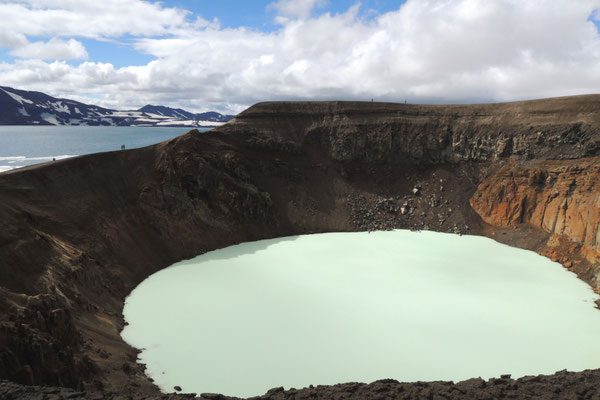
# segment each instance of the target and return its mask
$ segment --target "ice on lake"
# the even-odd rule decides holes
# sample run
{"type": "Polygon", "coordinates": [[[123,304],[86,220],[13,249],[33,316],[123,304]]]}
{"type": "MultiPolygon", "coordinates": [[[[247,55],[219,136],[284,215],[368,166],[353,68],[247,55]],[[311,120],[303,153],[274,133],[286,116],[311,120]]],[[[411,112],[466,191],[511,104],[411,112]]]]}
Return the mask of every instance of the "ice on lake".
{"type": "Polygon", "coordinates": [[[393,378],[402,381],[435,380],[461,380],[480,376],[486,379],[510,372],[514,377],[553,373],[561,369],[578,370],[600,367],[600,313],[593,302],[599,297],[572,273],[536,253],[506,246],[484,237],[398,230],[388,232],[315,234],[246,243],[215,251],[173,265],[147,278],[127,297],[123,315],[129,324],[122,332],[122,338],[141,351],[140,360],[147,365],[147,373],[164,392],[171,392],[176,384],[188,392],[215,392],[244,397],[258,395],[275,386],[291,387],[393,378]]]}

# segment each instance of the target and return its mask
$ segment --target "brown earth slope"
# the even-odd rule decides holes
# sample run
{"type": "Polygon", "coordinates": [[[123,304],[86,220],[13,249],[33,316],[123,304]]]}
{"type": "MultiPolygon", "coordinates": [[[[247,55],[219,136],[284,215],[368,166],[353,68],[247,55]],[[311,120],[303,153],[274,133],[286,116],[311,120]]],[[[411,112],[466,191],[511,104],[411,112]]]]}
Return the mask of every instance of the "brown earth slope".
{"type": "MultiPolygon", "coordinates": [[[[535,250],[563,263],[596,289],[599,275],[600,207],[600,96],[579,96],[507,104],[436,106],[354,102],[264,103],[255,105],[224,126],[207,133],[192,131],[176,139],[142,149],[91,155],[0,173],[0,377],[21,384],[49,385],[138,395],[157,394],[157,390],[143,373],[143,366],[136,364],[136,352],[121,340],[123,298],[146,276],[176,261],[243,241],[314,232],[407,228],[487,235],[511,245],[535,250]]],[[[596,371],[581,376],[581,382],[599,377],[596,371]]]]}

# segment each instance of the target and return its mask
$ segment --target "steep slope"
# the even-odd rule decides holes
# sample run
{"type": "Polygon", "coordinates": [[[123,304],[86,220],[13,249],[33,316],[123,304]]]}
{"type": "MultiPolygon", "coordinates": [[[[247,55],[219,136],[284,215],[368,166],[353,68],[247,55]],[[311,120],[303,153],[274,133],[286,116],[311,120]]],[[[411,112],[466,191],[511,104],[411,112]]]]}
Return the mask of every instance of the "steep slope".
{"type": "Polygon", "coordinates": [[[503,242],[555,256],[596,289],[599,270],[597,260],[598,201],[599,187],[596,183],[600,137],[600,96],[581,96],[516,103],[481,105],[432,106],[358,102],[262,103],[250,108],[225,125],[207,133],[192,131],[178,138],[147,148],[78,157],[0,174],[0,269],[0,377],[21,383],[44,384],[141,394],[157,392],[135,360],[136,352],[120,339],[122,299],[146,276],[174,262],[243,241],[314,232],[406,228],[489,235],[503,242]]]}
{"type": "Polygon", "coordinates": [[[600,161],[597,157],[563,162],[549,161],[544,162],[536,161],[505,166],[485,179],[479,186],[477,191],[471,200],[471,204],[485,221],[495,226],[507,227],[528,224],[552,234],[552,238],[548,242],[549,248],[542,253],[557,261],[561,261],[567,268],[573,268],[584,279],[596,287],[600,278],[598,267],[600,259],[600,185],[600,161]],[[581,267],[582,258],[589,262],[581,267]]]}

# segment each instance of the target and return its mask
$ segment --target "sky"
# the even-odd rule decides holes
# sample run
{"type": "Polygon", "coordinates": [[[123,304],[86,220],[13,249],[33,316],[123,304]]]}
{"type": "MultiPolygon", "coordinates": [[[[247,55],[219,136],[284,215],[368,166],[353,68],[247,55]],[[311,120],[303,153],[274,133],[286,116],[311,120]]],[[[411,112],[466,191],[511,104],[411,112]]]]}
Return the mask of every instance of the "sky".
{"type": "Polygon", "coordinates": [[[0,0],[0,86],[31,90],[116,109],[137,109],[146,104],[159,104],[199,112],[212,110],[234,114],[257,102],[276,100],[367,100],[424,103],[467,103],[508,101],[600,92],[600,0],[371,0],[353,1],[331,0],[167,0],[159,2],[139,0],[0,0]]]}

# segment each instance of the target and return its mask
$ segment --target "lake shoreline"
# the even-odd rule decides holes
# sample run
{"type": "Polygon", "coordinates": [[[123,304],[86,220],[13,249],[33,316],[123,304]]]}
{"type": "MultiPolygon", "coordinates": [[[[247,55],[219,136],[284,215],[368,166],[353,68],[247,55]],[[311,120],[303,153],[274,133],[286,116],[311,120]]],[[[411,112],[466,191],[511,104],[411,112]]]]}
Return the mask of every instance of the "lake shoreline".
{"type": "Polygon", "coordinates": [[[124,298],[141,280],[174,262],[240,242],[315,232],[413,229],[482,234],[518,247],[528,248],[558,260],[596,290],[597,263],[592,262],[596,248],[588,237],[578,243],[579,227],[590,225],[587,232],[594,232],[595,213],[577,217],[578,203],[596,213],[597,159],[586,154],[593,147],[599,98],[585,96],[508,104],[468,106],[425,106],[383,103],[330,102],[318,103],[262,103],[237,116],[232,122],[207,134],[187,134],[147,148],[88,155],[0,175],[0,215],[5,227],[0,233],[2,273],[1,335],[7,346],[4,376],[13,381],[142,395],[158,395],[157,387],[144,376],[144,367],[134,362],[138,353],[118,337],[123,325],[121,313],[124,298]],[[558,194],[545,216],[562,222],[544,226],[541,211],[535,209],[554,194],[558,194]],[[576,142],[555,146],[562,133],[577,126],[576,142]],[[490,128],[490,119],[502,121],[502,132],[490,128]],[[512,146],[496,147],[508,135],[515,141],[512,146]],[[567,214],[553,205],[567,203],[567,214]],[[537,132],[543,132],[544,141],[537,140],[537,132]],[[476,203],[469,203],[477,192],[476,203]]]}

